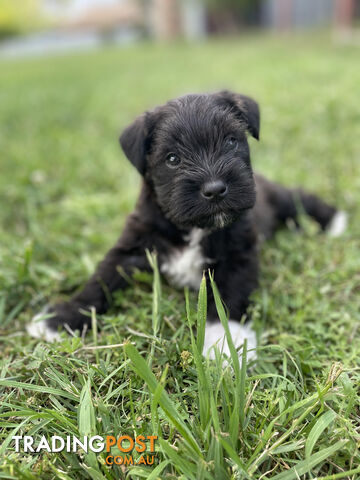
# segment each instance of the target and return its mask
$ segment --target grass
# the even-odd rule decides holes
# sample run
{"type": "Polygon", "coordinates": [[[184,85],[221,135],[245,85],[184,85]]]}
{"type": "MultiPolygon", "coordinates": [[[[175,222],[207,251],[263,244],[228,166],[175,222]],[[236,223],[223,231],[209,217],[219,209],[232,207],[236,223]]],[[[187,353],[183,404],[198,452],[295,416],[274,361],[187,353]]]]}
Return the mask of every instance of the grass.
{"type": "MultiPolygon", "coordinates": [[[[112,48],[85,54],[1,62],[0,75],[0,343],[0,478],[35,479],[116,479],[120,478],[209,479],[360,479],[359,391],[360,249],[359,90],[358,49],[332,46],[328,37],[302,37],[246,37],[192,45],[140,45],[119,50],[112,48]],[[221,357],[213,362],[201,358],[206,292],[203,285],[198,299],[160,283],[159,276],[138,274],[128,292],[115,294],[115,305],[106,316],[93,316],[93,325],[102,329],[83,338],[65,338],[60,344],[52,345],[30,339],[23,326],[45,303],[67,297],[84,282],[109,247],[116,241],[125,219],[134,206],[139,179],[118,148],[117,137],[122,128],[143,110],[185,92],[213,90],[226,87],[257,97],[262,107],[261,143],[251,142],[254,167],[271,178],[290,185],[305,185],[350,213],[350,228],[341,240],[319,235],[312,223],[304,219],[304,233],[282,231],[262,248],[261,286],[254,296],[253,317],[260,341],[257,361],[248,363],[244,349],[241,363],[233,351],[229,367],[223,367],[221,357]],[[154,466],[105,466],[105,453],[15,453],[12,435],[97,435],[159,435],[154,466]]],[[[219,313],[226,326],[225,312],[218,300],[219,313]]]]}

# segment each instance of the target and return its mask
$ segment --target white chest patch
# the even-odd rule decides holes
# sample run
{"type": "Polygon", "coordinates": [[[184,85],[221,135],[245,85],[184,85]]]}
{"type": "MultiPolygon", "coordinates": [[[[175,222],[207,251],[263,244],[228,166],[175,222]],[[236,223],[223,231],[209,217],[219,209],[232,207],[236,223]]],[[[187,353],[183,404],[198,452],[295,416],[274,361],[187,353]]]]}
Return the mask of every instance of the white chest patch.
{"type": "Polygon", "coordinates": [[[178,249],[174,249],[161,265],[160,270],[172,285],[179,287],[183,287],[187,286],[197,290],[200,285],[204,266],[207,260],[204,257],[201,245],[200,246],[201,241],[206,234],[205,230],[198,228],[193,228],[188,236],[185,240],[188,241],[188,245],[178,249]]]}

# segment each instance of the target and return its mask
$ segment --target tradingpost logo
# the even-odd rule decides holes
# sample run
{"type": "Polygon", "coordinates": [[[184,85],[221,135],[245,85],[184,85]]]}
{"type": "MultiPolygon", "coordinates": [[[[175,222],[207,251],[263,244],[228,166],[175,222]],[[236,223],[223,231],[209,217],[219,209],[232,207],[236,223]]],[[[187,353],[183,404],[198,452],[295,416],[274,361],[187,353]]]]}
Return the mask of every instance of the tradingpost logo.
{"type": "Polygon", "coordinates": [[[71,453],[77,453],[81,448],[86,454],[90,452],[99,453],[106,451],[108,454],[105,459],[107,465],[153,465],[156,457],[155,450],[155,443],[158,437],[154,435],[140,435],[133,437],[128,435],[124,435],[117,437],[109,435],[104,437],[97,435],[89,437],[85,436],[81,439],[75,436],[69,436],[63,437],[56,435],[49,437],[42,436],[36,445],[34,436],[12,436],[14,443],[16,452],[33,453],[38,453],[44,451],[51,453],[58,453],[64,451],[71,453]],[[113,455],[112,449],[117,449],[121,453],[113,455]]]}

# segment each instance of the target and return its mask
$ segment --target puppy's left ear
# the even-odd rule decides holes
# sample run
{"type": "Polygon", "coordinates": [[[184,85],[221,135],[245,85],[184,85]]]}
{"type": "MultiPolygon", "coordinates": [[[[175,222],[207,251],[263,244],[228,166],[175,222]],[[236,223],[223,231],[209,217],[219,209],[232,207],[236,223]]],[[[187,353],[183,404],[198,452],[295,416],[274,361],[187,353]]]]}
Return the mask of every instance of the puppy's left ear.
{"type": "Polygon", "coordinates": [[[141,115],[131,124],[124,130],[119,139],[122,148],[126,156],[139,172],[143,176],[146,170],[146,155],[149,144],[149,113],[145,113],[141,115]]]}
{"type": "Polygon", "coordinates": [[[255,139],[259,140],[260,126],[260,113],[259,106],[257,102],[251,98],[244,95],[239,94],[228,91],[223,91],[219,93],[220,97],[235,108],[242,119],[246,122],[247,128],[250,133],[255,139]]]}

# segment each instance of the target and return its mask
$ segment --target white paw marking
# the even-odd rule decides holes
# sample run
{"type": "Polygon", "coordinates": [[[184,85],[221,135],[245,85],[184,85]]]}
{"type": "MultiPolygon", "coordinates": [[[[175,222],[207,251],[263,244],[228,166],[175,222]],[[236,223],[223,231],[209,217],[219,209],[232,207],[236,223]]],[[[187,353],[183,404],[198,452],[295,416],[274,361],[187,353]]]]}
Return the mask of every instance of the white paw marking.
{"type": "Polygon", "coordinates": [[[346,230],[348,222],[348,214],[344,211],[337,211],[331,220],[329,225],[327,229],[329,236],[333,237],[337,237],[342,235],[342,233],[346,230]]]}
{"type": "Polygon", "coordinates": [[[60,341],[61,337],[59,333],[51,329],[47,325],[46,321],[47,311],[46,307],[44,310],[37,314],[33,317],[31,323],[26,326],[26,329],[29,335],[35,338],[43,339],[48,342],[60,341]]]}
{"type": "MultiPolygon", "coordinates": [[[[215,323],[207,323],[205,329],[205,335],[203,353],[204,356],[209,355],[209,358],[214,359],[215,355],[214,347],[228,356],[230,356],[230,351],[225,335],[225,331],[220,321],[215,323]]],[[[238,322],[229,319],[228,325],[235,348],[237,348],[243,345],[245,339],[247,339],[247,358],[252,359],[256,358],[256,353],[255,349],[257,345],[256,336],[255,332],[252,328],[251,324],[249,323],[243,325],[238,322]]],[[[243,354],[240,350],[239,355],[243,354]]]]}
{"type": "Polygon", "coordinates": [[[187,286],[195,289],[199,288],[201,282],[204,265],[208,260],[204,258],[200,242],[207,233],[205,230],[198,228],[193,228],[185,240],[189,242],[185,247],[176,249],[165,259],[160,268],[161,271],[172,285],[182,288],[182,287],[187,286]]]}

